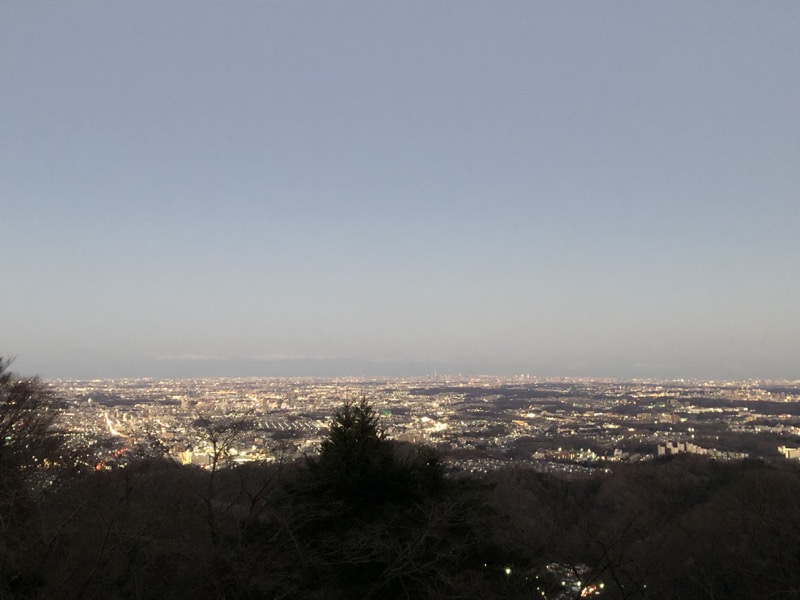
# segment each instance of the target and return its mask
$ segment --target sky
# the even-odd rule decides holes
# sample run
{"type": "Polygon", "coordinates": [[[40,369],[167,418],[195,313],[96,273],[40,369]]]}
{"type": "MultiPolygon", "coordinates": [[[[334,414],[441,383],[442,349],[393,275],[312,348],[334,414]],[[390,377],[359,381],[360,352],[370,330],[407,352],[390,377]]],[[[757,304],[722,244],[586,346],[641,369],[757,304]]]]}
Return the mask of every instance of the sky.
{"type": "Polygon", "coordinates": [[[1,2],[0,12],[0,355],[15,357],[14,371],[54,378],[343,375],[394,376],[445,374],[732,379],[800,379],[800,3],[793,1],[564,2],[560,1],[363,1],[187,2],[1,2]]]}

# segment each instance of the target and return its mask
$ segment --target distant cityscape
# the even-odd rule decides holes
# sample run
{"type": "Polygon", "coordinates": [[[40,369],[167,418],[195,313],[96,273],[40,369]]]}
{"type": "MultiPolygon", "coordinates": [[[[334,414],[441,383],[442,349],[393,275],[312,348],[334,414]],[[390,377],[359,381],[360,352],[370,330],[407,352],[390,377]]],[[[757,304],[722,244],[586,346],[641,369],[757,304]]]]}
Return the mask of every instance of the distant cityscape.
{"type": "Polygon", "coordinates": [[[430,445],[439,451],[451,477],[480,473],[513,463],[544,472],[574,475],[609,468],[621,461],[645,461],[677,453],[696,453],[720,460],[800,458],[800,382],[627,381],[576,379],[543,380],[525,375],[510,378],[486,377],[433,377],[409,379],[231,378],[163,380],[156,379],[58,380],[49,382],[61,405],[57,425],[74,448],[92,448],[93,467],[99,470],[123,467],[129,459],[153,453],[205,468],[233,462],[292,460],[316,453],[335,409],[345,402],[366,398],[380,415],[387,436],[399,442],[430,445]],[[228,435],[223,449],[213,434],[227,429],[228,435]]]}

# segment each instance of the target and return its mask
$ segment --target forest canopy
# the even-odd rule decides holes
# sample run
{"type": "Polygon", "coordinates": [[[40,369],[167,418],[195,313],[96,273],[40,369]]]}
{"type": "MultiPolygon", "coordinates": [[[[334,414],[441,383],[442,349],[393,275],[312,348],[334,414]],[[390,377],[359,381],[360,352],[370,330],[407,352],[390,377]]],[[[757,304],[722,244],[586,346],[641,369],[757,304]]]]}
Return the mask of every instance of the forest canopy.
{"type": "MultiPolygon", "coordinates": [[[[99,470],[70,467],[53,424],[53,396],[38,379],[15,376],[7,361],[0,361],[0,511],[0,599],[72,598],[76,599],[183,598],[209,599],[334,598],[422,599],[605,598],[790,598],[800,596],[800,467],[788,460],[719,462],[700,456],[678,455],[569,478],[513,467],[475,476],[447,470],[434,449],[395,442],[384,433],[378,415],[367,398],[342,404],[333,415],[318,455],[295,461],[238,464],[221,459],[215,470],[179,464],[163,453],[144,453],[117,468],[99,470]]],[[[236,424],[217,430],[208,422],[209,431],[236,434],[236,424]]]]}

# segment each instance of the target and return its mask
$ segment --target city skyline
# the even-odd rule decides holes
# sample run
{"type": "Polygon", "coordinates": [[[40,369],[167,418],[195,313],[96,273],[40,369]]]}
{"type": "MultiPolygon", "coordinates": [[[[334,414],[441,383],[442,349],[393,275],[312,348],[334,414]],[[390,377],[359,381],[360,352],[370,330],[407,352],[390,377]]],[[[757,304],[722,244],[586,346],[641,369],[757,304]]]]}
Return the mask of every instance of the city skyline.
{"type": "Polygon", "coordinates": [[[800,238],[796,232],[800,216],[800,76],[800,7],[796,3],[682,2],[667,5],[455,2],[384,4],[314,2],[121,4],[77,2],[0,4],[0,191],[5,255],[0,355],[16,357],[14,371],[54,378],[245,376],[416,376],[430,373],[720,379],[800,379],[800,238]]]}

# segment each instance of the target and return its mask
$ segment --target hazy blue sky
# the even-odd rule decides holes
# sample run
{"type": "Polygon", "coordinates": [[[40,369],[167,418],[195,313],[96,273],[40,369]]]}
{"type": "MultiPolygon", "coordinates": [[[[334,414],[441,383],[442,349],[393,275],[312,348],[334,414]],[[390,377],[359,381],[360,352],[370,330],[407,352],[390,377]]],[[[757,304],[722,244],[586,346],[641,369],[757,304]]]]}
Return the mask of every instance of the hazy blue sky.
{"type": "Polygon", "coordinates": [[[0,2],[0,223],[4,266],[0,283],[0,354],[16,356],[15,370],[50,377],[321,374],[522,373],[553,375],[800,379],[800,2],[781,2],[343,1],[321,2],[0,2]]]}

